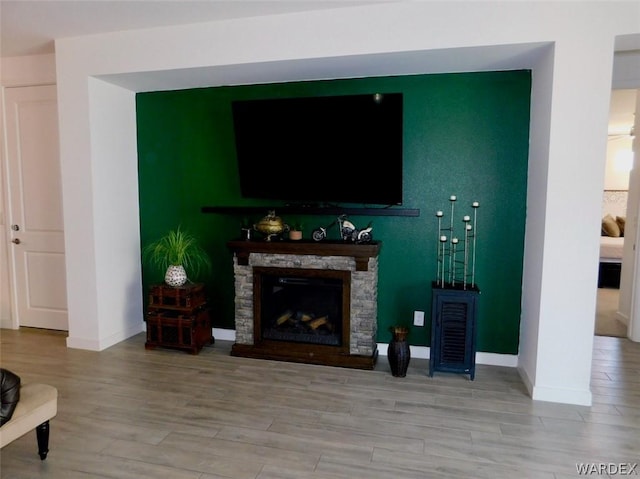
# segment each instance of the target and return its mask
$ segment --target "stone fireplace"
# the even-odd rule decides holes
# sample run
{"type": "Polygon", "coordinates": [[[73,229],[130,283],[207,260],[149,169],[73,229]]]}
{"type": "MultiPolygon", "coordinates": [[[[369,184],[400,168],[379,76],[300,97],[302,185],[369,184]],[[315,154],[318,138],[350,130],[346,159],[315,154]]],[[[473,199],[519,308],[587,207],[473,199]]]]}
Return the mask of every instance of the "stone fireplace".
{"type": "Polygon", "coordinates": [[[278,241],[274,242],[232,241],[227,244],[234,254],[236,342],[233,346],[231,354],[235,356],[280,360],[366,369],[373,369],[377,358],[377,292],[379,243],[361,245],[339,242],[278,241]]]}

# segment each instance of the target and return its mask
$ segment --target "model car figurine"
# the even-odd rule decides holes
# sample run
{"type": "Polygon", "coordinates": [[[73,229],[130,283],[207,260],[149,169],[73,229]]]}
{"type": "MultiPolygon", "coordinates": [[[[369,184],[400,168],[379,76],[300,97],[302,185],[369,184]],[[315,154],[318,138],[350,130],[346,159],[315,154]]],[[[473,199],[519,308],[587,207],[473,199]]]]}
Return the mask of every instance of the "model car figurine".
{"type": "Polygon", "coordinates": [[[347,215],[344,214],[339,216],[336,220],[326,227],[320,227],[313,230],[312,237],[314,241],[321,241],[327,238],[327,230],[336,225],[338,225],[342,241],[351,241],[357,243],[367,243],[372,240],[371,229],[372,231],[371,223],[364,229],[358,230],[352,222],[347,219],[347,215]]]}

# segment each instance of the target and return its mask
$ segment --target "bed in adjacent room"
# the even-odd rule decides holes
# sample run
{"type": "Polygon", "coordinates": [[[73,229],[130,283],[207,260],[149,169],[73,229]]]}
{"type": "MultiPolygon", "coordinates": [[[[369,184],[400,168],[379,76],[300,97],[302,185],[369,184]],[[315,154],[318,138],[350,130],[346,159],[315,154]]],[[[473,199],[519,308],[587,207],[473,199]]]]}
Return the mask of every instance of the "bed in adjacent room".
{"type": "Polygon", "coordinates": [[[620,288],[620,275],[623,255],[625,218],[620,216],[605,215],[602,221],[602,235],[600,239],[600,250],[598,288],[620,288]]]}

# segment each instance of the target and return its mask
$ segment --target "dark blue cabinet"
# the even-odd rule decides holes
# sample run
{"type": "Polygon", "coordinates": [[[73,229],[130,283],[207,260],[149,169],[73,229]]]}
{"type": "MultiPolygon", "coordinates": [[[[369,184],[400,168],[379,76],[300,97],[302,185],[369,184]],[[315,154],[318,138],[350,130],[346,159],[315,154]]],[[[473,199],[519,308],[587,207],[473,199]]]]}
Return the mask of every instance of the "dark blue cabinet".
{"type": "Polygon", "coordinates": [[[436,371],[460,373],[469,374],[472,381],[475,375],[476,329],[479,290],[477,288],[464,290],[437,286],[433,284],[431,342],[429,372],[430,377],[436,371]]]}

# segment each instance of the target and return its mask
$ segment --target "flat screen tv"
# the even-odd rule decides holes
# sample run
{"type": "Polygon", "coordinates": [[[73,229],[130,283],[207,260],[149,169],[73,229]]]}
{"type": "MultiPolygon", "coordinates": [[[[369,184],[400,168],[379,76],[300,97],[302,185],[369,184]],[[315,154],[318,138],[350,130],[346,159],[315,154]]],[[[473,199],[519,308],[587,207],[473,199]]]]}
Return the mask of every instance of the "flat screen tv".
{"type": "Polygon", "coordinates": [[[246,100],[232,102],[232,108],[241,192],[242,197],[281,200],[289,204],[322,206],[343,203],[382,205],[394,205],[403,204],[403,99],[400,93],[373,93],[356,95],[246,100]]]}

